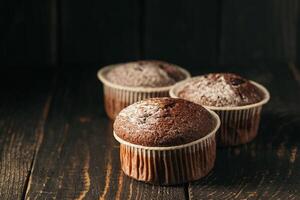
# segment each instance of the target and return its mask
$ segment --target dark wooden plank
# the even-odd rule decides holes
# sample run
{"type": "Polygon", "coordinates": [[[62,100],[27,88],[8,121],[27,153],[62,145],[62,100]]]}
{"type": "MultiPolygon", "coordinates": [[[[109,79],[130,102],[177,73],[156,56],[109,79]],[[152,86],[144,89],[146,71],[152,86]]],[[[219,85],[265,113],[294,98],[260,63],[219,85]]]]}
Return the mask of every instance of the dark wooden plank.
{"type": "Polygon", "coordinates": [[[300,178],[300,170],[299,172],[300,162],[298,152],[300,145],[300,138],[298,132],[300,121],[300,108],[298,104],[300,97],[300,89],[299,80],[294,79],[296,75],[290,69],[294,67],[282,64],[278,65],[274,64],[262,64],[252,68],[248,66],[224,67],[223,70],[235,72],[262,83],[270,90],[271,96],[271,101],[264,109],[258,137],[252,142],[248,144],[230,148],[218,148],[216,164],[214,169],[210,175],[199,181],[192,183],[189,188],[189,195],[191,199],[300,199],[300,178]]]}
{"type": "Polygon", "coordinates": [[[5,0],[0,2],[0,12],[1,18],[0,23],[1,27],[0,40],[0,63],[2,67],[15,66],[30,66],[34,64],[43,67],[56,64],[57,60],[56,56],[57,52],[56,23],[57,22],[56,15],[56,8],[55,1],[42,1],[34,0],[30,1],[20,0],[5,0]]]}
{"type": "Polygon", "coordinates": [[[145,24],[143,29],[144,45],[144,57],[150,59],[160,59],[169,61],[183,66],[189,69],[194,68],[198,68],[202,65],[216,63],[218,52],[218,5],[217,0],[207,1],[200,1],[194,0],[186,1],[176,0],[171,2],[167,1],[152,0],[150,1],[145,1],[144,9],[145,11],[144,18],[145,24]]]}
{"type": "MultiPolygon", "coordinates": [[[[132,179],[126,176],[119,168],[120,163],[119,162],[119,148],[114,148],[111,154],[112,159],[107,161],[111,161],[112,166],[111,171],[106,171],[106,178],[104,190],[102,191],[99,199],[142,199],[140,200],[147,199],[164,199],[168,200],[181,199],[185,199],[185,191],[184,186],[179,186],[165,187],[143,183],[132,179]]],[[[107,163],[107,169],[110,169],[110,165],[107,163]]]]}
{"type": "Polygon", "coordinates": [[[288,66],[291,71],[293,75],[293,77],[300,86],[300,72],[298,63],[297,65],[293,63],[289,63],[289,64],[288,66]]]}
{"type": "Polygon", "coordinates": [[[83,3],[79,1],[66,0],[61,2],[61,22],[62,30],[61,34],[62,38],[61,50],[62,60],[63,63],[80,63],[85,64],[89,63],[98,64],[103,63],[108,64],[137,59],[139,52],[139,9],[137,0],[126,2],[128,1],[99,1],[95,0],[83,3]]]}
{"type": "Polygon", "coordinates": [[[184,187],[160,187],[138,182],[124,176],[120,169],[119,152],[119,144],[113,139],[112,132],[112,124],[104,114],[102,96],[100,92],[100,84],[96,77],[96,70],[83,70],[75,69],[62,72],[58,82],[59,87],[54,96],[51,110],[50,110],[48,119],[45,125],[45,135],[35,162],[27,191],[26,198],[31,199],[84,199],[146,199],[150,198],[155,199],[167,199],[184,198],[184,187]]]}
{"type": "Polygon", "coordinates": [[[222,1],[221,17],[220,46],[220,63],[233,63],[246,64],[250,62],[254,62],[259,63],[263,61],[279,61],[288,62],[296,60],[297,50],[297,42],[299,14],[299,6],[297,0],[288,0],[284,1],[278,0],[271,0],[257,1],[250,0],[242,1],[231,0],[227,1],[222,1]]]}
{"type": "Polygon", "coordinates": [[[53,73],[48,70],[38,73],[34,71],[22,70],[16,70],[12,71],[2,71],[3,76],[0,81],[1,96],[0,101],[0,199],[6,200],[15,199],[21,199],[25,193],[36,151],[38,149],[42,139],[43,126],[47,116],[51,102],[51,90],[53,78],[53,73]]]}

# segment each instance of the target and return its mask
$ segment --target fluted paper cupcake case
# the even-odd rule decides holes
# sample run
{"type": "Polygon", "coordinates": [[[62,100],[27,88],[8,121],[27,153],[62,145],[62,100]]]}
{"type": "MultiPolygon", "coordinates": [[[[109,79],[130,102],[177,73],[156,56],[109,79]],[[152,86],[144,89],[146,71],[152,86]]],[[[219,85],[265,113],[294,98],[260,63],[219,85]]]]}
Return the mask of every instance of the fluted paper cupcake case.
{"type": "Polygon", "coordinates": [[[114,133],[115,138],[120,144],[120,152],[121,168],[125,174],[137,180],[160,185],[174,185],[196,180],[208,174],[211,170],[213,168],[216,156],[216,146],[215,135],[220,125],[220,120],[217,114],[212,111],[209,111],[215,119],[216,123],[215,127],[211,133],[202,138],[187,144],[167,147],[150,147],[133,144],[126,141],[120,138],[114,133]]]}
{"type": "MultiPolygon", "coordinates": [[[[259,102],[252,104],[243,106],[227,107],[221,107],[209,106],[201,105],[209,109],[214,111],[220,116],[221,124],[217,138],[217,142],[219,146],[233,146],[247,143],[253,140],[257,136],[260,120],[262,106],[268,102],[270,98],[270,95],[267,89],[263,86],[253,81],[249,81],[254,85],[262,91],[265,97],[259,102]]],[[[176,84],[170,91],[170,96],[174,98],[178,98],[178,92],[185,81],[183,81],[176,84]]]]}
{"type": "MultiPolygon", "coordinates": [[[[106,74],[116,65],[111,65],[103,68],[99,70],[97,75],[99,80],[103,83],[104,97],[105,109],[107,114],[111,119],[115,119],[116,116],[122,109],[135,102],[146,99],[156,97],[169,97],[169,91],[173,86],[149,88],[151,87],[135,87],[123,86],[115,84],[106,79],[106,74]]],[[[182,68],[178,66],[176,66],[181,72],[185,74],[186,79],[191,78],[189,72],[182,68]]]]}

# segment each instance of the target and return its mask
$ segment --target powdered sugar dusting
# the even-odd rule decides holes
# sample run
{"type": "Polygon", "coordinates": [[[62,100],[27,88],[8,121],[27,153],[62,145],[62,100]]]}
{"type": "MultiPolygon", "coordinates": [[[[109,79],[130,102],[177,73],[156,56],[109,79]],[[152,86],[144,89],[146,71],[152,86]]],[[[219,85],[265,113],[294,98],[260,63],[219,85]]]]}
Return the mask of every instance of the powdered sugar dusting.
{"type": "Polygon", "coordinates": [[[168,63],[163,62],[159,61],[136,61],[138,62],[133,62],[122,64],[117,65],[115,68],[108,72],[107,79],[114,83],[122,85],[131,86],[157,87],[168,86],[173,84],[177,82],[177,79],[181,80],[185,78],[182,72],[181,72],[174,66],[168,63]]]}
{"type": "Polygon", "coordinates": [[[130,122],[137,125],[138,126],[140,125],[145,126],[145,120],[151,116],[155,115],[161,108],[159,105],[159,104],[152,103],[150,104],[146,102],[148,101],[141,101],[127,107],[120,112],[119,114],[120,116],[125,118],[130,122]]]}
{"type": "Polygon", "coordinates": [[[209,106],[237,106],[242,104],[246,104],[250,102],[255,98],[254,100],[258,99],[257,94],[246,92],[248,93],[243,92],[250,89],[250,92],[252,92],[254,86],[250,85],[248,81],[236,75],[232,74],[209,74],[204,76],[200,76],[189,81],[184,84],[178,93],[179,97],[198,103],[209,106]]]}
{"type": "Polygon", "coordinates": [[[164,97],[166,98],[152,98],[135,103],[122,110],[116,118],[114,125],[114,132],[121,138],[132,143],[147,146],[165,146],[185,144],[198,139],[208,134],[213,129],[215,122],[209,112],[200,105],[180,99],[175,99],[164,97]]]}

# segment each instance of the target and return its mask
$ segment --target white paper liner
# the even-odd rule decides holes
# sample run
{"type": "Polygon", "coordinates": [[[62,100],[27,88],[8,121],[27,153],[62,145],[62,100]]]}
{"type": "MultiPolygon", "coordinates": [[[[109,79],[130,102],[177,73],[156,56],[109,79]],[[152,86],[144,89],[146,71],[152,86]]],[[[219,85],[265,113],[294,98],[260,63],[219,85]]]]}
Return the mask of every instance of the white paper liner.
{"type": "Polygon", "coordinates": [[[220,132],[217,137],[218,145],[223,146],[231,146],[248,143],[254,139],[258,133],[258,129],[260,120],[260,116],[262,108],[262,105],[257,107],[240,110],[223,110],[215,111],[219,116],[221,120],[221,126],[219,130],[220,132]]]}
{"type": "Polygon", "coordinates": [[[168,147],[150,147],[138,145],[127,142],[120,138],[114,133],[116,140],[120,142],[120,153],[121,167],[125,174],[135,179],[155,184],[166,185],[174,185],[196,180],[208,174],[211,170],[213,168],[216,156],[216,144],[215,135],[220,125],[219,117],[214,112],[210,111],[216,120],[216,127],[211,133],[200,139],[187,144],[168,147]]]}
{"type": "MultiPolygon", "coordinates": [[[[172,86],[152,88],[142,87],[133,87],[123,86],[112,83],[106,79],[106,75],[108,71],[112,69],[116,65],[110,65],[98,71],[98,76],[99,80],[103,83],[104,97],[105,109],[107,114],[111,119],[115,119],[116,116],[122,109],[135,102],[149,98],[158,97],[169,97],[169,91],[172,86]]],[[[186,75],[186,79],[191,78],[189,72],[184,69],[177,66],[180,71],[186,75]]]]}
{"type": "MultiPolygon", "coordinates": [[[[251,141],[255,138],[257,134],[260,121],[260,117],[262,108],[262,106],[268,102],[270,98],[270,95],[267,89],[261,85],[253,81],[249,81],[258,88],[264,93],[264,99],[259,102],[252,104],[243,106],[227,107],[222,107],[208,106],[202,105],[206,108],[215,111],[219,115],[221,122],[221,126],[217,135],[218,146],[232,146],[247,143],[251,141]]],[[[178,98],[178,91],[180,91],[182,86],[187,82],[185,81],[181,81],[173,86],[170,91],[170,96],[174,98],[178,98]]]]}

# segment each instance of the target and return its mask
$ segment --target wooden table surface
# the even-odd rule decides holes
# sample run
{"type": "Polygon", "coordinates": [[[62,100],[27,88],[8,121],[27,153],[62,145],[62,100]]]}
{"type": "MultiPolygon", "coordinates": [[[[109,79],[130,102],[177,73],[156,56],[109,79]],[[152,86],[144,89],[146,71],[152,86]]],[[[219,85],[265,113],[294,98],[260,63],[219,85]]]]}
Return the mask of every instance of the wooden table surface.
{"type": "Polygon", "coordinates": [[[78,67],[55,69],[19,69],[3,71],[1,80],[0,125],[0,199],[99,199],[241,199],[300,199],[300,159],[298,150],[300,146],[300,73],[296,66],[289,64],[268,63],[254,66],[241,66],[200,68],[193,71],[193,75],[200,74],[210,71],[229,71],[239,73],[250,79],[260,82],[268,88],[271,94],[271,102],[264,108],[258,137],[252,143],[235,147],[218,149],[215,167],[209,175],[201,180],[183,185],[168,187],[155,186],[139,182],[126,177],[120,169],[119,152],[119,146],[112,136],[112,122],[108,120],[104,112],[101,85],[95,76],[97,70],[94,66],[82,68],[78,67]]]}

